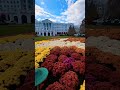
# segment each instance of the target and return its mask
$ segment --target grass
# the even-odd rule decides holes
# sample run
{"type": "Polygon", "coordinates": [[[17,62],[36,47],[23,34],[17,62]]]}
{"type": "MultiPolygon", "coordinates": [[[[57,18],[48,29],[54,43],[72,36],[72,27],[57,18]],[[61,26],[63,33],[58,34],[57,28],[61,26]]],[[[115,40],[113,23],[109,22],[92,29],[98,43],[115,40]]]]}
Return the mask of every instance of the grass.
{"type": "Polygon", "coordinates": [[[68,38],[70,36],[42,36],[38,37],[35,37],[36,42],[37,41],[46,40],[58,38],[68,38]]]}
{"type": "Polygon", "coordinates": [[[17,25],[19,24],[15,25],[0,25],[0,36],[4,36],[15,35],[19,34],[28,33],[34,32],[34,24],[23,24],[17,25]]]}
{"type": "Polygon", "coordinates": [[[84,37],[80,37],[68,36],[38,36],[40,37],[35,37],[35,41],[37,41],[48,40],[58,38],[71,38],[69,37],[74,38],[86,38],[84,37]]]}

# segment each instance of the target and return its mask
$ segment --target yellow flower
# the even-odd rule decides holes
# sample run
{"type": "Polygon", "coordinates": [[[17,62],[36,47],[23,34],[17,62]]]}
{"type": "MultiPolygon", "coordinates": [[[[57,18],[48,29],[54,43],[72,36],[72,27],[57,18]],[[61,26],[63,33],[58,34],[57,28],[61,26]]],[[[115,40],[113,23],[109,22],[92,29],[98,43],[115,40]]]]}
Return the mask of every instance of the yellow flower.
{"type": "Polygon", "coordinates": [[[84,79],[83,85],[80,86],[80,90],[85,90],[85,81],[84,79]]]}

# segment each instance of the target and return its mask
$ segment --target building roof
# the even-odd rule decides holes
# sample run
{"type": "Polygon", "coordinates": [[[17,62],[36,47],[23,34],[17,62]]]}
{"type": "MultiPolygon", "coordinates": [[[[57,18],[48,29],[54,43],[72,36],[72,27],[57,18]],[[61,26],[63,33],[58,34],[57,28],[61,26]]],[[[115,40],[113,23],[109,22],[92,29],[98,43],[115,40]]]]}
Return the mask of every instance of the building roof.
{"type": "Polygon", "coordinates": [[[47,23],[45,22],[50,23],[51,23],[53,22],[48,19],[46,19],[41,21],[44,23],[44,22],[47,23]]]}

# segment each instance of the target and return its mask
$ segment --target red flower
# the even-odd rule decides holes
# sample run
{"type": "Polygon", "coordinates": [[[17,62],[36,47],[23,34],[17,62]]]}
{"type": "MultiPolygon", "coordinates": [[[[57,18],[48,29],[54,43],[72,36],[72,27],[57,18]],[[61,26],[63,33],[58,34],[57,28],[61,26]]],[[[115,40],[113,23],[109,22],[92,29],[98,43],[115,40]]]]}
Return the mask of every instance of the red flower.
{"type": "Polygon", "coordinates": [[[52,62],[46,61],[42,63],[41,66],[47,68],[49,70],[47,71],[51,71],[53,67],[54,63],[52,62]]]}
{"type": "Polygon", "coordinates": [[[85,62],[85,56],[81,56],[80,59],[80,61],[85,62]]]}
{"type": "Polygon", "coordinates": [[[45,60],[46,62],[46,60],[52,62],[56,62],[57,58],[57,56],[53,54],[50,54],[50,56],[49,54],[45,60]]]}
{"type": "Polygon", "coordinates": [[[57,46],[53,48],[50,52],[50,54],[59,55],[61,50],[61,48],[57,46]]]}
{"type": "Polygon", "coordinates": [[[54,82],[54,83],[49,85],[46,89],[47,90],[65,90],[63,85],[58,82],[54,82]]]}
{"type": "Polygon", "coordinates": [[[71,56],[72,57],[75,59],[79,60],[81,56],[79,53],[72,53],[71,56]]]}
{"type": "Polygon", "coordinates": [[[67,72],[59,79],[60,83],[66,87],[66,88],[69,87],[73,89],[71,90],[76,90],[77,87],[79,82],[78,77],[76,73],[72,71],[69,71],[67,72]]]}
{"type": "Polygon", "coordinates": [[[111,83],[107,82],[99,82],[95,84],[93,88],[93,90],[111,90],[111,89],[113,86],[111,83]]]}
{"type": "Polygon", "coordinates": [[[60,52],[60,54],[68,56],[66,55],[69,55],[69,48],[65,46],[64,46],[60,52]]]}
{"type": "Polygon", "coordinates": [[[62,62],[69,57],[65,56],[67,55],[60,55],[58,58],[59,63],[60,62],[62,62]]]}
{"type": "Polygon", "coordinates": [[[73,69],[75,72],[79,72],[80,74],[84,74],[85,72],[85,63],[80,61],[76,61],[72,63],[73,69]]]}
{"type": "Polygon", "coordinates": [[[64,63],[60,62],[56,62],[53,67],[52,74],[53,72],[53,76],[62,75],[65,73],[66,69],[66,65],[64,63]]]}

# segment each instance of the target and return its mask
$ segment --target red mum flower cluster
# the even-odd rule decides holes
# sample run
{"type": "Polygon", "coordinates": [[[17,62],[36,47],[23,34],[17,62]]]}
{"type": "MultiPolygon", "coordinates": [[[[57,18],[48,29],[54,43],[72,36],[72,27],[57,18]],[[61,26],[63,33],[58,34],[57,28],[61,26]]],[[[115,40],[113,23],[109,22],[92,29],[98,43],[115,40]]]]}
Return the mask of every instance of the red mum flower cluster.
{"type": "Polygon", "coordinates": [[[61,48],[57,46],[53,48],[50,52],[50,54],[59,55],[61,50],[61,48]]]}
{"type": "Polygon", "coordinates": [[[69,48],[65,46],[65,48],[64,46],[60,52],[61,55],[67,55],[65,56],[69,55],[69,48]]]}
{"type": "Polygon", "coordinates": [[[51,71],[54,65],[54,63],[52,62],[46,61],[42,63],[41,66],[47,68],[49,70],[47,71],[51,71]]]}
{"type": "Polygon", "coordinates": [[[77,53],[72,53],[71,56],[72,57],[77,60],[80,60],[81,55],[77,53]]]}
{"type": "Polygon", "coordinates": [[[35,73],[34,72],[36,71],[33,70],[29,72],[26,77],[24,83],[21,87],[20,87],[15,90],[29,90],[27,89],[32,90],[36,90],[36,86],[35,88],[34,84],[35,73]]]}
{"type": "Polygon", "coordinates": [[[73,69],[75,72],[79,72],[80,74],[84,74],[85,72],[85,62],[77,61],[76,61],[72,63],[73,69]]]}
{"type": "Polygon", "coordinates": [[[57,56],[53,54],[49,54],[51,55],[48,55],[46,59],[45,60],[45,61],[56,62],[57,58],[57,56]]]}
{"type": "Polygon", "coordinates": [[[77,87],[79,82],[78,76],[75,72],[71,71],[66,72],[62,77],[61,77],[59,81],[60,81],[60,83],[66,87],[69,87],[75,90],[76,90],[77,87]]]}
{"type": "Polygon", "coordinates": [[[76,49],[79,49],[75,46],[65,47],[67,46],[65,46],[61,48],[57,46],[57,47],[54,48],[50,51],[50,55],[48,55],[44,62],[40,65],[43,67],[46,67],[49,71],[50,72],[46,81],[48,83],[41,84],[41,90],[45,90],[43,89],[50,90],[74,90],[78,89],[80,85],[78,85],[81,80],[81,79],[77,77],[81,76],[83,77],[85,70],[85,56],[81,54],[82,53],[76,51],[76,49]]]}
{"type": "Polygon", "coordinates": [[[52,73],[53,71],[53,76],[62,75],[65,73],[66,69],[66,65],[64,63],[60,62],[56,62],[53,67],[52,73]]]}
{"type": "Polygon", "coordinates": [[[54,83],[49,85],[46,89],[47,90],[65,90],[63,85],[58,82],[54,82],[54,83]]]}
{"type": "Polygon", "coordinates": [[[109,78],[109,74],[110,76],[111,70],[110,69],[102,65],[98,64],[87,64],[86,69],[86,73],[91,74],[96,77],[97,77],[98,80],[108,80],[109,78]]]}
{"type": "Polygon", "coordinates": [[[84,57],[85,55],[85,50],[80,48],[77,48],[75,51],[78,53],[81,53],[84,57]]]}
{"type": "Polygon", "coordinates": [[[81,56],[80,59],[81,62],[85,62],[85,56],[81,56]]]}
{"type": "Polygon", "coordinates": [[[66,66],[67,70],[71,69],[72,65],[70,64],[75,61],[75,59],[71,57],[67,58],[62,62],[66,64],[66,66]]]}
{"type": "Polygon", "coordinates": [[[67,58],[69,58],[65,55],[60,55],[58,58],[59,63],[60,62],[62,62],[67,58]]]}

